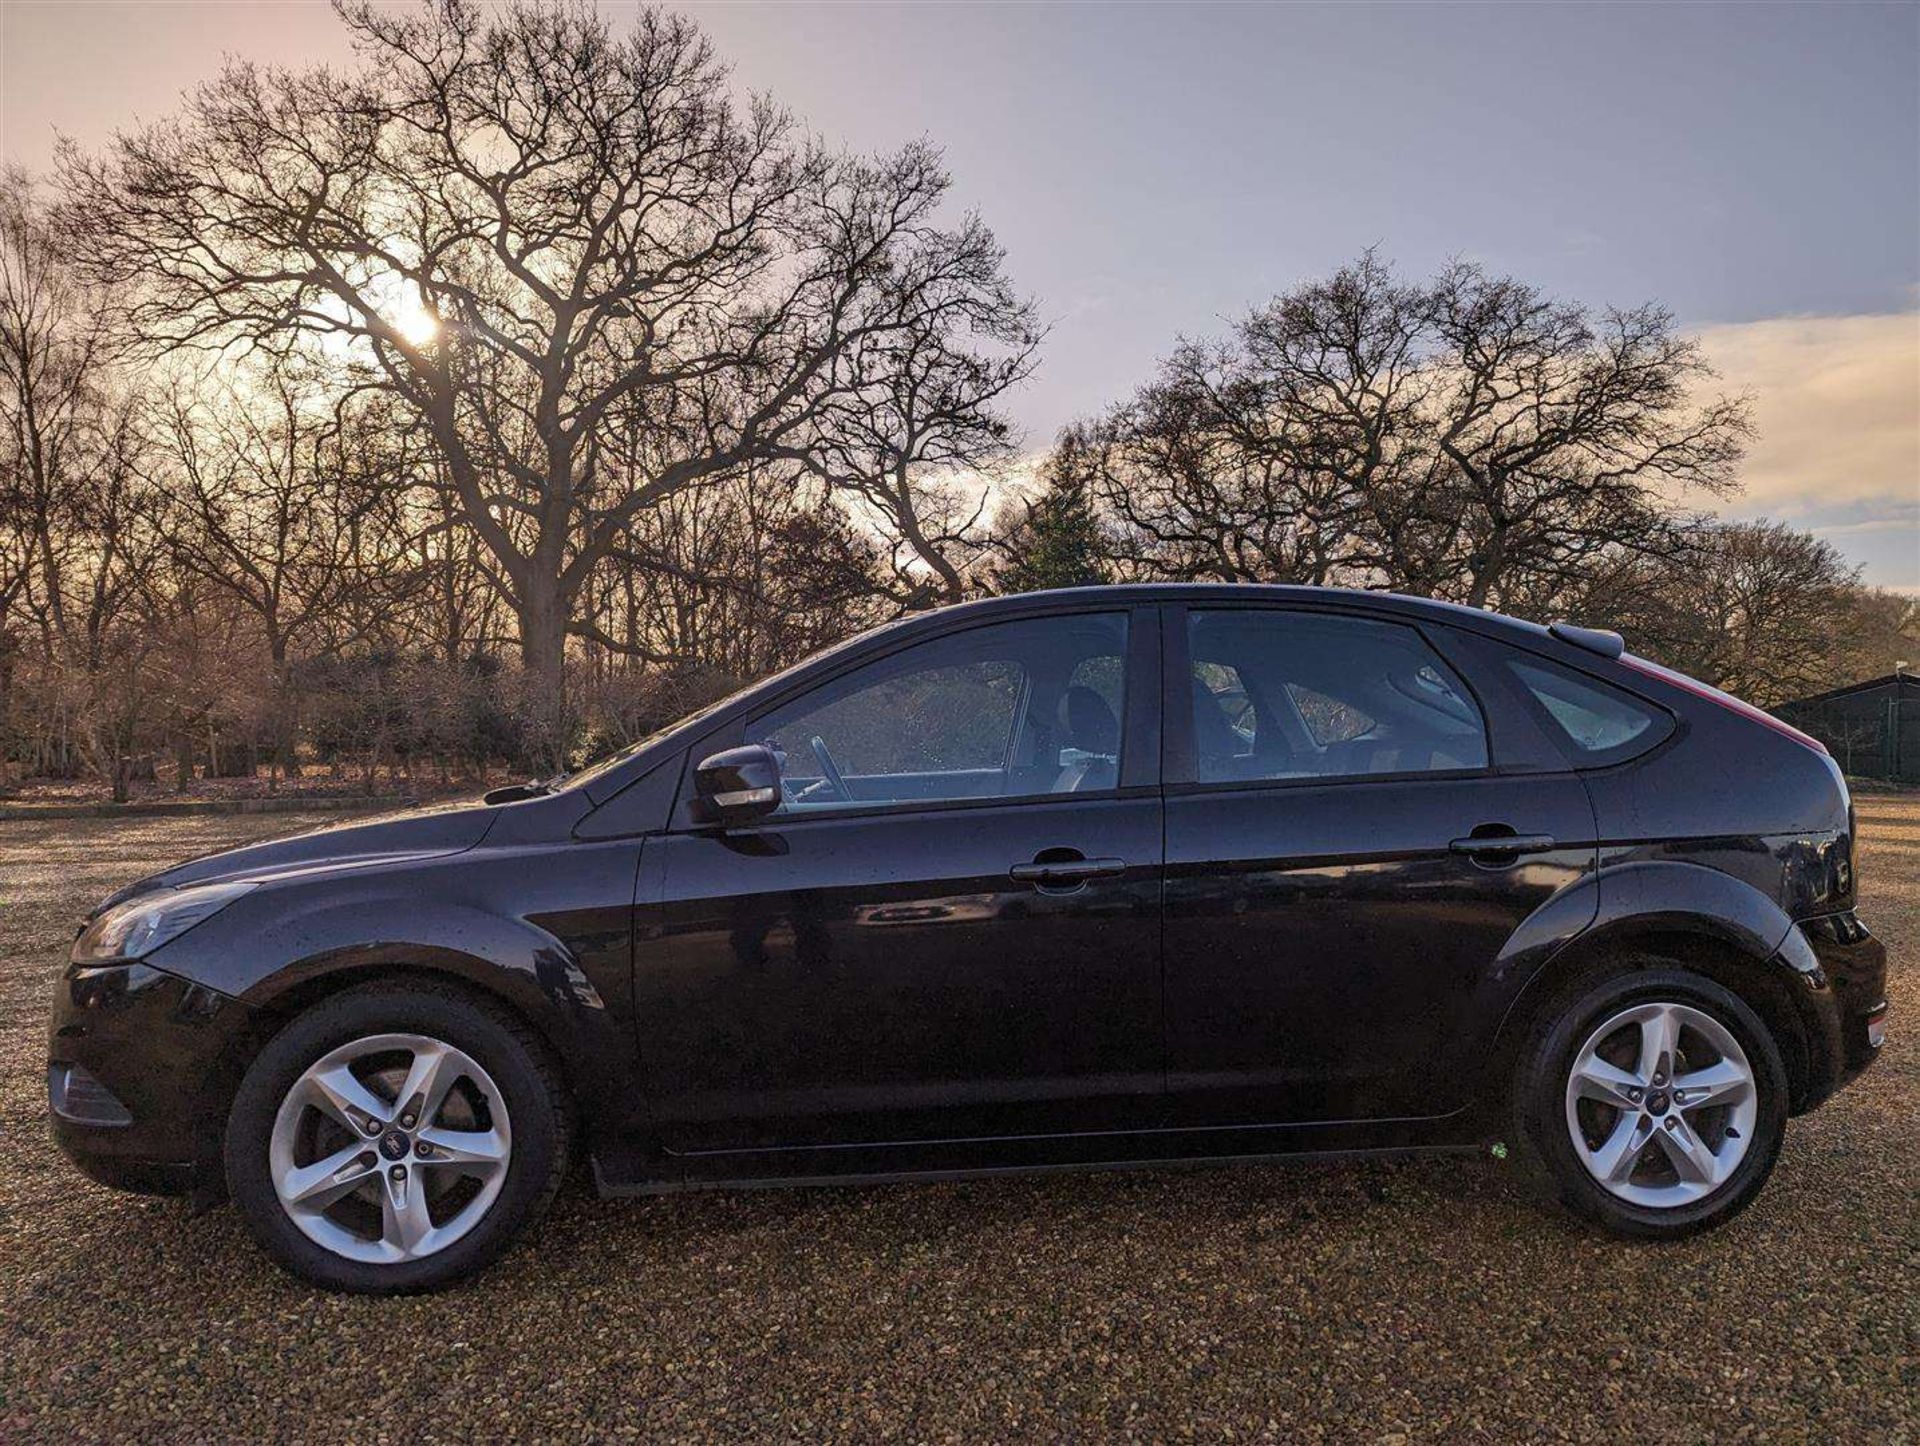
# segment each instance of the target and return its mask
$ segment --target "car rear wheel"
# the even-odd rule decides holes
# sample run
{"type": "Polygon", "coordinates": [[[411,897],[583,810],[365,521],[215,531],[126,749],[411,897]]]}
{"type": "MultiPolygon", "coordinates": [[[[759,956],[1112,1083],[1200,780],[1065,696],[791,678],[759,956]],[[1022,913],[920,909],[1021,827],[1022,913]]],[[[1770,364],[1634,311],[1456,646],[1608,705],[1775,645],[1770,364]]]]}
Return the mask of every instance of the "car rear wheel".
{"type": "Polygon", "coordinates": [[[402,1293],[436,1288],[487,1265],[550,1202],[564,1172],[569,1122],[559,1081],[542,1045],[507,1013],[453,991],[412,984],[353,990],[304,1012],[268,1044],[245,1076],[229,1117],[225,1158],[232,1197],[248,1225],[281,1265],[317,1285],[357,1293],[402,1293]]]}
{"type": "Polygon", "coordinates": [[[1764,1023],[1742,999],[1709,978],[1659,962],[1595,981],[1542,1022],[1523,1051],[1515,1097],[1519,1134],[1536,1175],[1551,1195],[1577,1215],[1615,1233],[1642,1238],[1674,1238],[1716,1227],[1745,1207],[1764,1185],[1781,1148],[1787,1114],[1787,1083],[1780,1051],[1764,1023]]]}

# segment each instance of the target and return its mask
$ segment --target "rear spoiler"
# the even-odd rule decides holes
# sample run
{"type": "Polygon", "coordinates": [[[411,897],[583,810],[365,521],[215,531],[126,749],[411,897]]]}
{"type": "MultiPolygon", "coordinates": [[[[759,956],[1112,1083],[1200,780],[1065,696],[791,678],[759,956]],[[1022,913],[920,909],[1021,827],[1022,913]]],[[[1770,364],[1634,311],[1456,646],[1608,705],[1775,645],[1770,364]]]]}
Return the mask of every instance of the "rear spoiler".
{"type": "Polygon", "coordinates": [[[1587,628],[1562,621],[1553,623],[1549,629],[1551,635],[1564,642],[1611,660],[1620,658],[1624,650],[1624,639],[1620,633],[1610,630],[1587,628]]]}

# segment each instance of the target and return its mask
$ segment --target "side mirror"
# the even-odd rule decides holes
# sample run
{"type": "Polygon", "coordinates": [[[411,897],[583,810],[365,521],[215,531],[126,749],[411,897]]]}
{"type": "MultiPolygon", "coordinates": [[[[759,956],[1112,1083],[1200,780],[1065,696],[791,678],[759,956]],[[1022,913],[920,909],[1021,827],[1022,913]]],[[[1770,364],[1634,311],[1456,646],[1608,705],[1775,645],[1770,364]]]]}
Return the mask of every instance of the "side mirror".
{"type": "Polygon", "coordinates": [[[764,744],[750,744],[713,754],[699,763],[694,776],[697,815],[704,822],[726,826],[747,823],[772,814],[779,808],[783,797],[779,762],[773,750],[764,744]]]}

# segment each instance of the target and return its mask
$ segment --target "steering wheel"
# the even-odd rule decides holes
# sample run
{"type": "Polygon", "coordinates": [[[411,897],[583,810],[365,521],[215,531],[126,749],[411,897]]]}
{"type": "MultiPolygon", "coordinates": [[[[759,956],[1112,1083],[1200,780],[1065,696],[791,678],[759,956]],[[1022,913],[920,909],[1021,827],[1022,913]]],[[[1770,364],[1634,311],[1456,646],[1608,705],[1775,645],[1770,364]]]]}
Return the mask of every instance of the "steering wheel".
{"type": "Polygon", "coordinates": [[[822,737],[816,735],[810,738],[810,747],[821,769],[824,778],[837,798],[844,802],[852,802],[852,796],[836,763],[822,737]]]}

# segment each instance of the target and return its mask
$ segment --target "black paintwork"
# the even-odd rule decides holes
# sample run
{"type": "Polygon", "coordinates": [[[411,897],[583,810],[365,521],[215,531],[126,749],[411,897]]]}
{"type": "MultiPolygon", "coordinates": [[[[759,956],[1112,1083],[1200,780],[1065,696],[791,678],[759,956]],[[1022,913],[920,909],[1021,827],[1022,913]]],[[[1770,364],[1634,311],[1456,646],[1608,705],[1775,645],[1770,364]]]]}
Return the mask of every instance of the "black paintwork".
{"type": "Polygon", "coordinates": [[[665,1145],[680,1152],[1138,1128],[1156,1123],[1162,1083],[1162,985],[1159,947],[1161,810],[1158,798],[1067,798],[879,817],[805,819],[744,834],[682,832],[648,843],[660,856],[641,906],[658,928],[641,952],[661,962],[636,974],[636,1015],[658,1023],[642,1032],[643,1079],[665,1145]],[[1062,889],[1014,881],[1008,870],[1056,849],[1123,860],[1125,872],[1062,889]]]}
{"type": "Polygon", "coordinates": [[[1167,800],[1166,980],[1169,1089],[1184,1121],[1229,1123],[1439,1116],[1464,1108],[1477,1084],[1469,1072],[1527,974],[1507,958],[1538,959],[1593,922],[1597,891],[1579,886],[1596,872],[1593,815],[1577,778],[1566,774],[1287,786],[1178,794],[1167,800]],[[1490,826],[1553,838],[1558,846],[1541,853],[1484,860],[1451,851],[1451,842],[1490,826]]]}
{"type": "Polygon", "coordinates": [[[114,897],[235,876],[262,884],[144,960],[69,970],[55,1001],[50,1057],[85,1066],[130,1108],[135,1123],[117,1130],[53,1121],[63,1145],[97,1177],[144,1189],[212,1181],[227,1100],[252,1054],[291,1014],[334,989],[404,971],[450,977],[519,1011],[553,1046],[574,1089],[599,1180],[610,1190],[876,1177],[1473,1143],[1488,1130],[1503,1050],[1563,974],[1597,950],[1635,944],[1698,958],[1749,994],[1786,1042],[1798,1108],[1811,1107],[1870,1061],[1865,1018],[1884,1003],[1884,952],[1853,915],[1852,814],[1840,774],[1824,755],[1595,647],[1595,638],[1423,600],[1312,589],[1160,587],[1080,590],[995,600],[921,616],[851,641],[684,723],[554,791],[394,816],[215,854],[138,882],[114,897]],[[717,824],[695,796],[699,764],[745,742],[745,720],[896,649],[987,621],[1130,610],[1124,751],[1112,788],[1023,799],[893,804],[717,824]],[[1255,606],[1393,620],[1416,628],[1473,692],[1491,740],[1487,767],[1442,774],[1218,784],[1194,781],[1184,610],[1255,606]],[[1628,691],[1660,714],[1633,757],[1585,768],[1503,664],[1516,648],[1628,691]]]}

